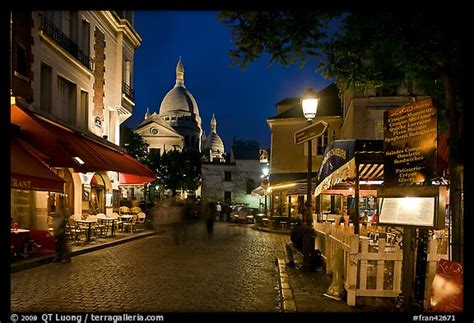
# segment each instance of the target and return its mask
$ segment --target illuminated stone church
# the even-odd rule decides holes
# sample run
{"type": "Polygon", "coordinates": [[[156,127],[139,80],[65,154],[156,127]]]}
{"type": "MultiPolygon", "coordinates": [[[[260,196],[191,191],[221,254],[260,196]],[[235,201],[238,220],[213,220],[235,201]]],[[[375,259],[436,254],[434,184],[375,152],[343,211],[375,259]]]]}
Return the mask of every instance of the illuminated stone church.
{"type": "Polygon", "coordinates": [[[181,150],[184,148],[201,152],[202,145],[201,140],[202,135],[201,120],[197,103],[190,91],[185,87],[184,80],[184,66],[180,57],[176,69],[176,81],[174,87],[165,95],[157,112],[150,113],[148,109],[143,120],[134,131],[140,135],[149,146],[149,150],[156,149],[161,155],[166,151],[178,149],[181,150]]]}

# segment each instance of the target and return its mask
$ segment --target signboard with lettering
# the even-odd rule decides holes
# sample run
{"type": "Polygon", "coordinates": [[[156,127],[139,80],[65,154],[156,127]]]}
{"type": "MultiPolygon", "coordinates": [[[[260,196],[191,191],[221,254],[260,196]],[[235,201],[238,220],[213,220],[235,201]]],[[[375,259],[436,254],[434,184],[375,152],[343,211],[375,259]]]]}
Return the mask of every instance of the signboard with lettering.
{"type": "Polygon", "coordinates": [[[437,211],[436,204],[436,197],[385,197],[380,199],[380,208],[378,220],[379,224],[396,225],[409,225],[427,227],[435,227],[435,216],[437,211]]]}
{"type": "Polygon", "coordinates": [[[384,186],[401,186],[424,182],[435,177],[436,167],[436,150],[437,146],[436,142],[437,130],[437,112],[431,98],[414,103],[410,103],[395,109],[389,110],[384,112],[384,186]]]}
{"type": "Polygon", "coordinates": [[[294,142],[295,144],[299,144],[303,143],[320,136],[325,132],[328,127],[327,123],[323,121],[319,121],[294,133],[294,142]]]}
{"type": "Polygon", "coordinates": [[[95,121],[95,125],[100,128],[101,128],[102,124],[101,118],[98,116],[96,116],[95,121]]]}
{"type": "Polygon", "coordinates": [[[383,188],[378,193],[378,200],[379,214],[378,225],[401,226],[410,226],[437,229],[445,229],[445,209],[446,205],[445,194],[445,189],[439,186],[418,186],[383,188]]]}

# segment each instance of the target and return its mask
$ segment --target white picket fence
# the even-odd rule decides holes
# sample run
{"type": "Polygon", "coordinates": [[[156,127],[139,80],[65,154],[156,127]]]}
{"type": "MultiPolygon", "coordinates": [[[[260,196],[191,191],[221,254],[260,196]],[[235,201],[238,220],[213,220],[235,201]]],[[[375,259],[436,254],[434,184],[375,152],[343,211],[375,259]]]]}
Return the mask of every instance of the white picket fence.
{"type": "MultiPolygon", "coordinates": [[[[403,250],[396,244],[388,244],[385,239],[381,239],[375,244],[366,237],[354,234],[352,227],[337,226],[329,223],[315,223],[315,229],[317,233],[316,246],[322,253],[326,261],[326,270],[329,274],[331,270],[330,265],[337,249],[342,247],[344,256],[343,267],[344,286],[347,293],[347,304],[352,306],[356,305],[356,297],[397,297],[401,291],[403,250]]],[[[436,263],[441,258],[447,258],[446,254],[438,252],[438,240],[430,238],[428,245],[428,256],[427,277],[425,287],[427,292],[433,280],[436,269],[436,263]]]]}

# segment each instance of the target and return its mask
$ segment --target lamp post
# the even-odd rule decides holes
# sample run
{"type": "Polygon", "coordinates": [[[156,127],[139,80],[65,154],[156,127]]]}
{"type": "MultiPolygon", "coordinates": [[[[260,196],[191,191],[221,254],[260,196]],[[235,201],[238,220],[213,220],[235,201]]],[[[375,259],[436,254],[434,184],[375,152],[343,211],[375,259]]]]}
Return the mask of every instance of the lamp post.
{"type": "Polygon", "coordinates": [[[269,176],[269,169],[266,165],[262,170],[263,175],[262,176],[262,186],[264,189],[264,195],[265,199],[264,203],[264,213],[266,217],[267,215],[267,189],[269,185],[268,174],[269,176]]]}
{"type": "MultiPolygon", "coordinates": [[[[311,139],[307,141],[308,148],[307,173],[307,194],[306,209],[303,218],[305,228],[303,232],[303,267],[306,271],[310,269],[310,261],[311,253],[314,252],[314,237],[311,225],[312,219],[312,142],[311,139]]],[[[315,118],[318,106],[318,99],[316,93],[313,89],[309,88],[305,90],[305,92],[302,101],[302,105],[303,113],[308,123],[309,127],[312,123],[312,119],[315,118]]]]}

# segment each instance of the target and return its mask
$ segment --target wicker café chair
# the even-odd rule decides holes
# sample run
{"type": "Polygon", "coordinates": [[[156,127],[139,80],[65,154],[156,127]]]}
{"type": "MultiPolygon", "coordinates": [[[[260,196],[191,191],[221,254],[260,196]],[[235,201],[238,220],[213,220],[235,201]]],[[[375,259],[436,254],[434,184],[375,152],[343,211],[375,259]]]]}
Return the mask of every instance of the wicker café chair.
{"type": "Polygon", "coordinates": [[[130,210],[127,206],[121,206],[119,209],[119,214],[128,214],[130,210]]]}

